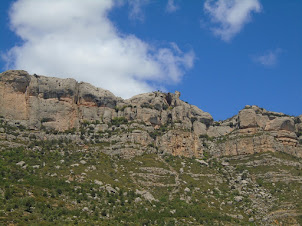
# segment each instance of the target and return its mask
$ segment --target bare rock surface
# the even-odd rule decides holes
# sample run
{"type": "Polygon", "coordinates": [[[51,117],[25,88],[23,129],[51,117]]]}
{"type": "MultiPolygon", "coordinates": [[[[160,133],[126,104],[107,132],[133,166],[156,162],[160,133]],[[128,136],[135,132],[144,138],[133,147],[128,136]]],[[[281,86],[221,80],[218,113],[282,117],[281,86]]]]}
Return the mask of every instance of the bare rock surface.
{"type": "MultiPolygon", "coordinates": [[[[98,142],[105,144],[102,150],[106,153],[128,157],[146,152],[158,152],[191,157],[201,157],[206,153],[216,156],[227,156],[252,154],[270,151],[275,152],[285,152],[302,158],[302,115],[295,117],[286,115],[282,113],[268,111],[255,105],[248,105],[236,115],[223,121],[215,122],[210,114],[201,110],[196,106],[188,104],[180,99],[180,92],[170,93],[156,92],[140,94],[126,100],[117,97],[109,91],[83,82],[79,83],[73,79],[62,79],[37,75],[30,75],[25,71],[12,70],[0,73],[0,116],[4,119],[6,124],[12,126],[22,126],[37,131],[57,131],[56,134],[34,134],[41,139],[71,139],[75,141],[98,142]],[[64,136],[57,134],[67,132],[64,136]]],[[[14,140],[14,135],[5,135],[8,140],[14,140]]],[[[1,127],[1,136],[4,136],[5,130],[1,127]]],[[[27,140],[26,135],[19,139],[27,140]]]]}

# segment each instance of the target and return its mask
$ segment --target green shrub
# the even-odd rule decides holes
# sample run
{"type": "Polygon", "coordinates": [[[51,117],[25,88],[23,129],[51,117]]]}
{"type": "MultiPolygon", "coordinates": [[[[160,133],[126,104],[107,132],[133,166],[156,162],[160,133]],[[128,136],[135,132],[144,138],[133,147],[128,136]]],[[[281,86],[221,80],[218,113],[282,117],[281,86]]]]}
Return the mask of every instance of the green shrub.
{"type": "Polygon", "coordinates": [[[302,136],[302,131],[297,131],[299,132],[296,132],[297,137],[298,137],[302,136]]]}
{"type": "Polygon", "coordinates": [[[148,147],[155,148],[156,148],[156,147],[154,143],[150,143],[149,145],[148,143],[148,147]]]}
{"type": "Polygon", "coordinates": [[[169,129],[167,125],[162,125],[159,129],[152,131],[154,132],[149,132],[150,137],[154,139],[155,140],[157,136],[160,136],[166,133],[169,129]]]}
{"type": "Polygon", "coordinates": [[[300,118],[296,117],[294,120],[294,123],[297,124],[301,123],[301,122],[300,118]]]}
{"type": "Polygon", "coordinates": [[[53,119],[49,118],[42,118],[41,121],[41,123],[53,121],[53,119]]]}
{"type": "Polygon", "coordinates": [[[210,155],[207,151],[204,151],[203,154],[204,158],[203,156],[203,160],[205,160],[209,159],[210,155]]]}
{"type": "Polygon", "coordinates": [[[112,120],[111,124],[115,126],[120,126],[122,124],[127,124],[128,122],[128,120],[124,117],[117,117],[113,119],[112,120]]]}
{"type": "Polygon", "coordinates": [[[140,106],[143,108],[148,108],[153,109],[154,107],[148,103],[145,103],[140,106]]]}
{"type": "Polygon", "coordinates": [[[72,134],[75,134],[76,130],[76,128],[71,128],[69,129],[64,131],[65,134],[70,134],[68,133],[72,134]]]}
{"type": "Polygon", "coordinates": [[[205,139],[211,141],[215,140],[214,139],[214,137],[210,137],[206,134],[203,134],[198,137],[201,139],[205,139]]]}
{"type": "Polygon", "coordinates": [[[114,108],[116,112],[120,111],[124,111],[127,107],[132,107],[132,105],[125,105],[120,107],[116,106],[114,107],[116,108],[114,108]]]}

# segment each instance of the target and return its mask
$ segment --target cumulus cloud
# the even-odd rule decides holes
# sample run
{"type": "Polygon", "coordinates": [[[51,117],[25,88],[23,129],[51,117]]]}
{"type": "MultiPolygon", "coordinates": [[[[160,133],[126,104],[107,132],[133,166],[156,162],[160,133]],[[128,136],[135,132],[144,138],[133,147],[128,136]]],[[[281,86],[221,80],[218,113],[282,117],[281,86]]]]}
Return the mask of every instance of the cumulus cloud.
{"type": "Polygon", "coordinates": [[[251,20],[251,16],[252,12],[260,13],[261,9],[261,5],[259,0],[206,0],[204,4],[204,8],[205,12],[209,15],[212,23],[216,25],[212,29],[213,33],[220,38],[225,41],[230,41],[235,35],[241,31],[245,24],[251,20]]]}
{"type": "Polygon", "coordinates": [[[179,8],[179,7],[175,2],[175,0],[168,0],[168,2],[166,6],[166,11],[170,13],[177,11],[179,8]]]}
{"type": "Polygon", "coordinates": [[[274,51],[270,50],[263,54],[255,57],[253,57],[254,61],[261,64],[265,66],[273,66],[277,64],[279,55],[281,54],[282,50],[278,48],[279,49],[272,50],[274,51]]]}
{"type": "Polygon", "coordinates": [[[121,34],[108,18],[108,12],[115,7],[116,1],[112,0],[103,1],[97,0],[90,0],[86,1],[80,0],[18,0],[11,6],[10,15],[11,29],[24,41],[21,45],[13,47],[5,56],[9,68],[22,69],[32,73],[65,78],[72,77],[80,81],[89,82],[96,86],[108,89],[117,95],[126,98],[139,93],[150,91],[165,84],[179,82],[186,71],[193,66],[194,56],[194,51],[182,52],[176,47],[155,47],[139,39],[135,35],[121,34]]]}

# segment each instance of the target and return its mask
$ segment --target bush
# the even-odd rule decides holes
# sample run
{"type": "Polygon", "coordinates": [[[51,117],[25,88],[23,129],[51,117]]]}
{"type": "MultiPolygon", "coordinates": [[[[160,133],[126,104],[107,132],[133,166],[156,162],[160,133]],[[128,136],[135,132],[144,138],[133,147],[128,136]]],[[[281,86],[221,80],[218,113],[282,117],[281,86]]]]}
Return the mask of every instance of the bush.
{"type": "Polygon", "coordinates": [[[203,160],[205,160],[209,159],[210,155],[208,152],[204,151],[203,154],[204,158],[203,156],[203,160]]]}
{"type": "Polygon", "coordinates": [[[154,107],[148,103],[145,103],[140,106],[143,108],[148,108],[153,109],[154,107]]]}
{"type": "Polygon", "coordinates": [[[117,117],[113,119],[112,120],[111,124],[115,126],[121,126],[119,125],[124,124],[128,123],[128,121],[125,117],[117,117]]]}
{"type": "Polygon", "coordinates": [[[131,107],[133,106],[131,105],[123,105],[125,106],[120,106],[122,107],[115,106],[115,110],[116,112],[120,111],[124,111],[126,109],[124,108],[131,107]]]}
{"type": "Polygon", "coordinates": [[[162,125],[158,130],[154,130],[154,132],[151,132],[149,133],[150,137],[154,139],[155,140],[157,136],[161,136],[162,135],[166,132],[168,131],[168,129],[167,125],[162,125]]]}
{"type": "Polygon", "coordinates": [[[42,118],[41,121],[41,123],[53,121],[53,119],[49,118],[42,118]]]}
{"type": "Polygon", "coordinates": [[[201,139],[205,139],[211,141],[215,140],[214,139],[213,137],[209,137],[207,134],[203,134],[198,137],[201,139]]]}
{"type": "Polygon", "coordinates": [[[70,134],[68,133],[72,134],[75,134],[76,130],[76,128],[71,128],[69,129],[64,131],[65,134],[70,134]]]}
{"type": "Polygon", "coordinates": [[[18,128],[22,131],[23,131],[27,128],[25,126],[21,125],[19,125],[18,128]]]}
{"type": "Polygon", "coordinates": [[[150,143],[149,145],[148,143],[148,147],[155,148],[156,148],[156,147],[154,143],[150,143]]]}
{"type": "Polygon", "coordinates": [[[301,122],[300,118],[296,117],[294,120],[294,123],[297,124],[301,123],[301,122]]]}
{"type": "Polygon", "coordinates": [[[297,131],[299,132],[296,132],[297,137],[298,137],[302,136],[302,131],[297,131]]]}
{"type": "Polygon", "coordinates": [[[57,192],[60,196],[62,194],[62,190],[59,188],[57,188],[57,192]]]}

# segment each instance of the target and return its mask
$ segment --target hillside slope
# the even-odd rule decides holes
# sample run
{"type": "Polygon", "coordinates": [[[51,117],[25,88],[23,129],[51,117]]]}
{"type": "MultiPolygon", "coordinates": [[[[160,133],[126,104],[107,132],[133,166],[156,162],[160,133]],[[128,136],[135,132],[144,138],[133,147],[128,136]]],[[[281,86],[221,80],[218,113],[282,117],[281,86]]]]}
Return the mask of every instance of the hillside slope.
{"type": "Polygon", "coordinates": [[[302,224],[302,115],[296,117],[270,111],[254,106],[247,106],[232,118],[223,121],[215,122],[210,114],[181,100],[179,91],[174,94],[157,92],[138,95],[126,100],[116,97],[110,92],[86,83],[79,83],[72,79],[60,79],[28,74],[24,71],[7,71],[0,75],[0,224],[86,224],[90,223],[108,225],[127,224],[148,225],[186,225],[215,224],[219,225],[248,224],[302,224]]]}

